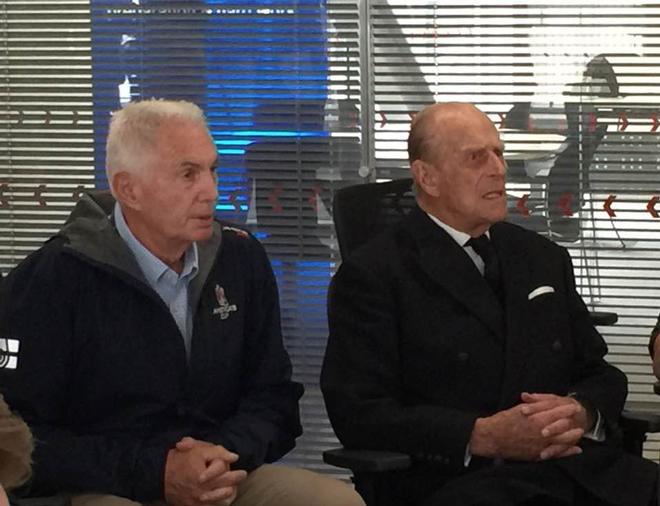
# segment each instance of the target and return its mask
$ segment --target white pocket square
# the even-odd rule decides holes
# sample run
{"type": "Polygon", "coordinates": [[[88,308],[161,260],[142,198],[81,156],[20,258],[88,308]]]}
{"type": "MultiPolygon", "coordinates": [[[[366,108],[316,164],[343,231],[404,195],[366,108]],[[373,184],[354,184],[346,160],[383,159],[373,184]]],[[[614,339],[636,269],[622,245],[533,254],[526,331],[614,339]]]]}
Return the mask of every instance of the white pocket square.
{"type": "Polygon", "coordinates": [[[540,286],[528,293],[528,300],[531,300],[541,295],[545,294],[554,293],[555,289],[551,286],[540,286]]]}

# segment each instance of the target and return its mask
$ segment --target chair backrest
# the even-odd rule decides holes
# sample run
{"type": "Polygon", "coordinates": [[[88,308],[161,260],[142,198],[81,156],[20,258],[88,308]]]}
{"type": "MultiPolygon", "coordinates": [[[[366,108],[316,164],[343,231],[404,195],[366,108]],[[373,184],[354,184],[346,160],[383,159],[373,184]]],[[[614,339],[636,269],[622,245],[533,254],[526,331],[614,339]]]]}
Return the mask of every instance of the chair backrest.
{"type": "MultiPolygon", "coordinates": [[[[338,190],[335,194],[333,202],[333,216],[341,257],[346,258],[354,250],[381,232],[401,221],[416,205],[411,178],[404,178],[381,183],[368,183],[349,186],[338,190]]],[[[617,313],[592,311],[590,314],[594,325],[614,325],[617,321],[618,317],[617,313]]]]}
{"type": "Polygon", "coordinates": [[[413,191],[411,178],[404,178],[381,183],[368,183],[345,187],[336,192],[333,201],[333,216],[341,257],[345,258],[358,247],[365,243],[382,231],[401,221],[416,205],[413,191]]]}

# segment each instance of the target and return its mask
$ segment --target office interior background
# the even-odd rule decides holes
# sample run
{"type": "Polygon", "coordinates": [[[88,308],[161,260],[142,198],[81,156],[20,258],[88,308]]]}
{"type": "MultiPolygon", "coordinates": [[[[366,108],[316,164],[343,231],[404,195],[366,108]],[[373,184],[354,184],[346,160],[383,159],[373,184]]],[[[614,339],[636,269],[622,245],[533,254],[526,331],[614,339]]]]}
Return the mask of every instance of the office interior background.
{"type": "MultiPolygon", "coordinates": [[[[327,334],[326,289],[340,259],[332,221],[331,200],[336,189],[353,183],[407,177],[406,140],[412,115],[429,102],[450,100],[475,102],[496,124],[506,145],[510,220],[538,231],[571,250],[580,292],[591,310],[618,312],[618,324],[600,329],[609,345],[608,359],[628,374],[631,401],[660,405],[645,344],[660,310],[660,4],[629,1],[447,0],[48,0],[0,1],[2,96],[0,132],[0,271],[6,273],[59,229],[83,191],[106,188],[104,142],[111,112],[131,100],[154,97],[192,100],[204,108],[220,155],[218,217],[248,228],[264,243],[279,281],[285,341],[294,363],[294,375],[307,388],[301,404],[305,432],[286,462],[340,475],[321,462],[321,451],[338,445],[324,411],[318,380],[327,334]]],[[[651,434],[644,455],[658,461],[660,440],[651,434]]]]}

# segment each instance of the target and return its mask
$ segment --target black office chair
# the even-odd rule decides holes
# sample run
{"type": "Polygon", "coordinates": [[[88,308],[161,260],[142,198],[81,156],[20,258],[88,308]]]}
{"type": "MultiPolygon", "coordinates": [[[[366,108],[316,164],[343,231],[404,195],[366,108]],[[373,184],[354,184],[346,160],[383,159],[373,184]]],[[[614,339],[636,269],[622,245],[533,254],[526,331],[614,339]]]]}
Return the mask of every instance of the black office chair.
{"type": "MultiPolygon", "coordinates": [[[[333,217],[341,255],[344,259],[353,251],[381,232],[401,221],[416,205],[411,178],[405,178],[382,183],[368,183],[346,187],[336,192],[333,201],[333,217]]],[[[340,448],[323,452],[323,458],[326,463],[351,470],[356,489],[362,496],[368,506],[396,506],[389,491],[390,477],[396,473],[409,468],[412,462],[410,456],[402,453],[340,448]]],[[[660,414],[650,411],[639,411],[625,410],[622,421],[624,445],[628,451],[641,455],[647,432],[660,432],[660,414]]],[[[614,325],[618,317],[616,313],[606,312],[590,312],[594,325],[614,325]]]]}

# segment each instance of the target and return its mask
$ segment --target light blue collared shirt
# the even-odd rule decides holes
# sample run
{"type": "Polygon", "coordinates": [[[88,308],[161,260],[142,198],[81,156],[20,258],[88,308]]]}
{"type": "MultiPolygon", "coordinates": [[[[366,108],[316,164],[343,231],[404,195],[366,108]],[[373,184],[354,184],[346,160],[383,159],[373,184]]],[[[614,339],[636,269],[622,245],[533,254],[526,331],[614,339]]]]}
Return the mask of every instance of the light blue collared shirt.
{"type": "Polygon", "coordinates": [[[168,307],[178,327],[183,338],[187,357],[190,358],[190,353],[193,325],[193,316],[189,301],[188,290],[190,282],[194,279],[198,272],[198,250],[195,242],[185,252],[183,269],[180,274],[176,273],[149,250],[136,238],[129,228],[118,203],[116,203],[114,210],[115,225],[118,232],[133,254],[145,277],[150,286],[155,290],[168,307]]]}

